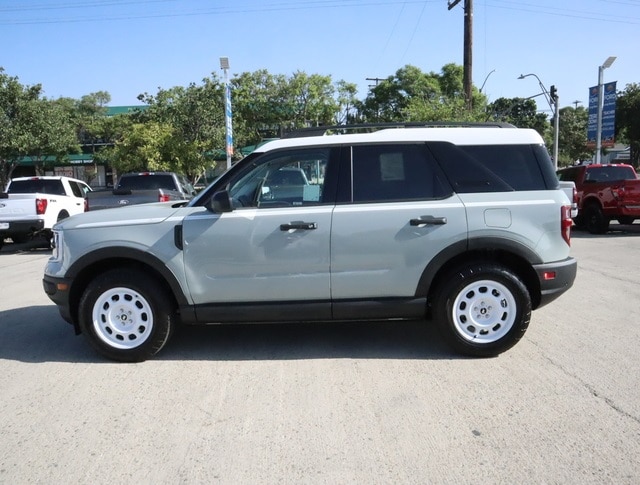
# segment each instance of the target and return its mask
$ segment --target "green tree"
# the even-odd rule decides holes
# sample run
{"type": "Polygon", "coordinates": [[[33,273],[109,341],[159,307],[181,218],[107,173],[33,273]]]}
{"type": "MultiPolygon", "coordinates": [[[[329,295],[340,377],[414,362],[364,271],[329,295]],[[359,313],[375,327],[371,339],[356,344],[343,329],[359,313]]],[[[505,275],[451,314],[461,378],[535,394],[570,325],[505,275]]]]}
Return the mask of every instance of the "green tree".
{"type": "Polygon", "coordinates": [[[39,172],[43,172],[48,158],[59,160],[78,150],[78,145],[65,103],[61,101],[42,98],[42,85],[23,86],[16,77],[8,76],[0,67],[0,184],[3,188],[12,175],[13,171],[23,157],[32,157],[39,172]]]}
{"type": "Polygon", "coordinates": [[[330,76],[324,76],[317,74],[308,75],[302,71],[298,71],[289,79],[288,102],[291,107],[292,118],[287,120],[292,128],[299,128],[311,126],[330,125],[334,123],[336,115],[339,110],[339,105],[335,98],[336,90],[332,83],[330,76]]]}
{"type": "Polygon", "coordinates": [[[372,88],[363,103],[362,110],[364,120],[370,122],[417,121],[481,121],[485,118],[486,97],[475,88],[473,90],[473,110],[468,111],[463,88],[463,70],[462,66],[451,63],[444,65],[440,73],[425,73],[415,66],[407,65],[372,88]]]}
{"type": "Polygon", "coordinates": [[[575,161],[590,158],[592,153],[586,148],[587,138],[588,110],[581,106],[575,108],[571,107],[567,107],[560,109],[560,115],[559,124],[560,128],[558,142],[559,140],[559,166],[563,166],[572,165],[575,161]]]}
{"type": "Polygon", "coordinates": [[[487,107],[487,119],[489,120],[510,123],[520,128],[531,128],[536,130],[542,136],[547,140],[551,135],[551,125],[547,117],[544,113],[538,113],[536,104],[533,99],[519,98],[499,98],[487,107]]]}
{"type": "Polygon", "coordinates": [[[215,162],[211,157],[225,145],[224,88],[215,75],[210,78],[205,78],[200,86],[193,83],[186,87],[176,87],[169,89],[160,89],[156,95],[142,94],[137,98],[148,105],[147,109],[139,114],[140,121],[147,123],[155,123],[155,127],[147,132],[154,148],[146,154],[149,158],[141,160],[143,164],[158,166],[159,169],[175,170],[184,173],[194,181],[208,169],[215,167],[215,162]],[[156,159],[156,148],[161,150],[160,157],[156,159]]]}
{"type": "Polygon", "coordinates": [[[107,152],[113,168],[121,173],[131,171],[140,171],[175,170],[181,168],[168,162],[166,154],[170,152],[173,139],[173,127],[168,124],[151,121],[144,123],[131,123],[120,139],[118,139],[113,148],[107,152]]]}
{"type": "Polygon", "coordinates": [[[626,85],[625,90],[618,95],[616,103],[616,124],[617,138],[628,142],[630,146],[630,161],[636,168],[640,167],[640,84],[634,83],[626,85]]]}
{"type": "Polygon", "coordinates": [[[34,136],[33,127],[31,122],[32,114],[35,108],[35,103],[40,97],[42,91],[41,85],[23,86],[17,78],[5,74],[4,69],[0,67],[0,188],[4,189],[21,157],[26,156],[34,143],[34,136]]]}
{"type": "Polygon", "coordinates": [[[357,85],[353,83],[349,83],[343,80],[341,80],[335,83],[337,98],[336,98],[338,110],[335,116],[334,122],[338,125],[343,124],[348,124],[352,122],[357,122],[358,114],[358,99],[356,98],[357,90],[357,85]]]}
{"type": "Polygon", "coordinates": [[[301,71],[296,72],[290,77],[283,75],[273,75],[264,70],[245,72],[235,77],[231,82],[233,87],[232,94],[234,117],[234,129],[247,143],[254,144],[265,138],[281,136],[285,130],[313,126],[339,124],[345,122],[348,116],[354,119],[356,115],[356,85],[340,81],[333,83],[330,76],[315,74],[309,75],[301,71]]]}
{"type": "Polygon", "coordinates": [[[42,99],[34,101],[31,120],[33,132],[32,144],[27,153],[35,163],[37,173],[43,175],[48,168],[53,169],[55,162],[61,162],[70,154],[79,152],[80,148],[73,120],[64,101],[42,99]]]}
{"type": "Polygon", "coordinates": [[[256,144],[264,138],[276,137],[282,135],[282,125],[286,123],[293,118],[293,108],[288,99],[288,81],[285,75],[274,75],[263,69],[253,72],[243,72],[231,80],[232,92],[233,117],[234,133],[243,135],[245,141],[249,144],[256,144]]]}

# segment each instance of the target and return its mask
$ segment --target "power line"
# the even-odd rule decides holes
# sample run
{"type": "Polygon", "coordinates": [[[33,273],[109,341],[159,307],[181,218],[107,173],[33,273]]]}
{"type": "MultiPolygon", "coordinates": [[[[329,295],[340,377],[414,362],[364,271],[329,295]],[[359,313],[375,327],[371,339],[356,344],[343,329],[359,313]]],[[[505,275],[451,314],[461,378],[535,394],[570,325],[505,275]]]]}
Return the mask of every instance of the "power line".
{"type": "MultiPolygon", "coordinates": [[[[163,11],[154,10],[138,13],[119,13],[111,14],[67,16],[56,18],[21,18],[0,20],[0,25],[21,25],[71,23],[99,21],[185,17],[199,15],[223,15],[243,13],[287,11],[310,9],[318,9],[385,6],[398,4],[397,0],[315,0],[307,2],[296,2],[262,3],[258,5],[231,3],[229,5],[188,10],[184,8],[184,3],[177,0],[118,0],[86,1],[46,3],[11,6],[0,6],[0,14],[25,14],[43,11],[97,10],[112,7],[126,7],[175,3],[179,11],[163,11]]],[[[602,13],[562,9],[557,6],[545,7],[535,4],[510,1],[488,0],[483,6],[487,8],[495,8],[587,20],[595,20],[608,23],[640,24],[640,17],[616,16],[610,10],[602,13]]],[[[600,0],[604,2],[616,3],[640,7],[640,2],[631,2],[631,0],[600,0]]],[[[404,0],[403,4],[417,4],[436,3],[440,0],[404,0]]],[[[454,0],[452,6],[462,1],[454,0]]]]}

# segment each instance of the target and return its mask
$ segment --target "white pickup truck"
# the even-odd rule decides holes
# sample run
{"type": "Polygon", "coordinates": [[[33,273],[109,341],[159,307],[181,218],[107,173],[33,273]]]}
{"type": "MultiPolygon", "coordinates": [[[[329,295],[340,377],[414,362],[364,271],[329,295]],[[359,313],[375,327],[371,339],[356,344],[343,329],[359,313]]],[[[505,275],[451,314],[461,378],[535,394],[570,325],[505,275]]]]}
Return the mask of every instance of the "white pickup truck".
{"type": "Polygon", "coordinates": [[[7,186],[5,192],[0,193],[0,249],[3,245],[6,237],[17,243],[24,242],[35,235],[43,235],[50,240],[51,229],[56,222],[86,210],[86,194],[92,190],[86,183],[80,180],[62,176],[43,176],[39,177],[22,177],[12,179],[7,186]]]}
{"type": "Polygon", "coordinates": [[[575,183],[571,181],[560,181],[560,188],[564,191],[568,198],[571,203],[571,215],[572,219],[576,219],[578,212],[578,205],[577,201],[578,201],[575,183]]]}

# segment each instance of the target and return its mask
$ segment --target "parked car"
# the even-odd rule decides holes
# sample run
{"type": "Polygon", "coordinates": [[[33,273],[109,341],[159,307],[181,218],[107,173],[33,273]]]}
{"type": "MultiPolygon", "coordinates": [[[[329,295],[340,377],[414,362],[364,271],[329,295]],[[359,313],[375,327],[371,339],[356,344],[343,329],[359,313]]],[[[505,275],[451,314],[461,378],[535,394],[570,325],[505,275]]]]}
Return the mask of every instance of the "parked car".
{"type": "Polygon", "coordinates": [[[51,240],[51,230],[54,224],[70,216],[84,212],[87,208],[86,201],[87,194],[91,192],[91,188],[83,181],[63,176],[37,176],[14,178],[8,183],[5,192],[0,193],[0,247],[4,246],[4,238],[11,238],[13,242],[22,243],[35,236],[44,236],[47,240],[51,240]]]}
{"type": "Polygon", "coordinates": [[[105,190],[92,192],[88,197],[88,205],[89,211],[155,202],[165,202],[190,199],[197,193],[185,176],[172,172],[146,172],[138,172],[126,173],[121,176],[116,186],[112,191],[105,190]]]}
{"type": "Polygon", "coordinates": [[[622,224],[632,224],[636,218],[640,218],[640,182],[633,166],[625,164],[585,164],[561,169],[557,172],[560,180],[574,182],[576,187],[578,212],[574,219],[577,227],[585,227],[590,233],[599,234],[607,232],[611,220],[617,220],[622,224]]]}
{"type": "Polygon", "coordinates": [[[177,325],[243,322],[304,322],[433,319],[451,347],[466,356],[495,356],[517,344],[529,326],[531,311],[552,301],[573,286],[577,263],[570,255],[570,203],[561,189],[546,149],[538,132],[508,125],[441,127],[408,125],[365,133],[295,137],[269,142],[238,163],[187,204],[151,204],[87,213],[55,225],[56,248],[45,269],[43,283],[46,294],[58,305],[61,314],[102,355],[118,361],[142,361],[162,350],[177,325]],[[288,185],[302,190],[277,192],[279,178],[302,171],[310,176],[288,185]]]}

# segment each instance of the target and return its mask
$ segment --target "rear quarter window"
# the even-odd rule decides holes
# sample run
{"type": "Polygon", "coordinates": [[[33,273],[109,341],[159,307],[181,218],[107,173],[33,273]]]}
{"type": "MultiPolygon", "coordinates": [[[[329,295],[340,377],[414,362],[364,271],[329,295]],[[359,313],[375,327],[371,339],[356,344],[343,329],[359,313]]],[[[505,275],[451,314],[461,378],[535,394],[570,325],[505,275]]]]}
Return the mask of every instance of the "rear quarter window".
{"type": "Polygon", "coordinates": [[[430,148],[441,165],[457,193],[523,191],[544,190],[557,187],[557,180],[548,156],[540,158],[540,152],[530,145],[478,145],[458,146],[443,142],[430,143],[430,148]]]}

